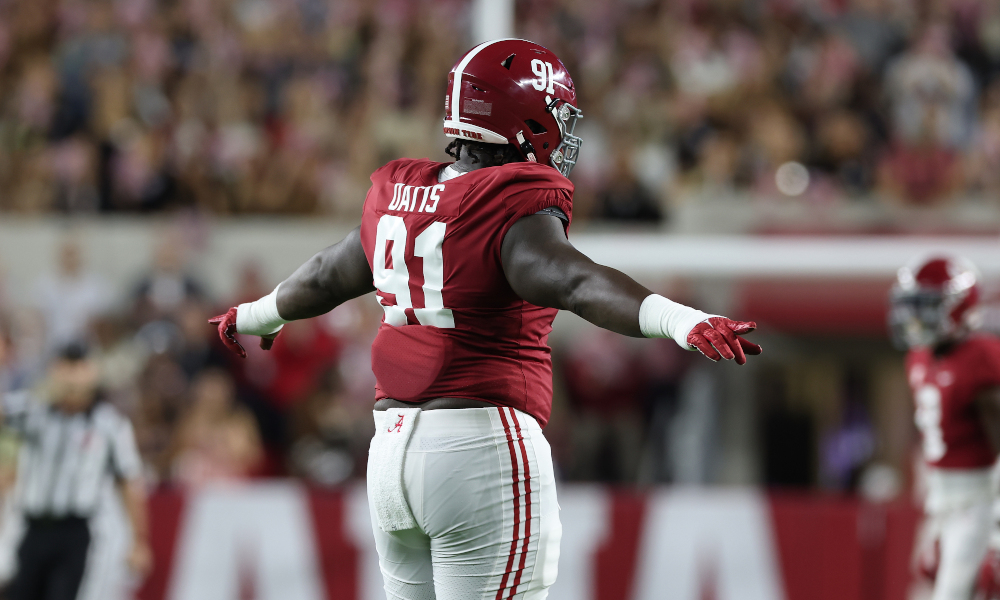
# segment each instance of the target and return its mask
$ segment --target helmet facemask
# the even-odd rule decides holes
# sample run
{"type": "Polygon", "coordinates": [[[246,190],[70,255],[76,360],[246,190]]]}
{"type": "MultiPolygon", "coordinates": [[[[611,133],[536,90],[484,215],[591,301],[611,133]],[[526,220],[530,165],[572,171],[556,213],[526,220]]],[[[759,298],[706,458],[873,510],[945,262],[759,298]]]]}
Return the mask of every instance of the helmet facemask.
{"type": "Polygon", "coordinates": [[[893,290],[889,318],[889,323],[894,345],[902,349],[918,347],[931,347],[949,338],[954,328],[949,315],[951,308],[945,295],[938,291],[930,290],[902,290],[897,288],[893,290]]]}
{"type": "Polygon", "coordinates": [[[582,142],[581,138],[574,135],[576,123],[582,116],[582,111],[568,102],[558,99],[552,99],[546,96],[547,109],[555,119],[560,133],[560,142],[550,155],[550,164],[565,176],[568,177],[576,163],[582,142]]]}
{"type": "Polygon", "coordinates": [[[894,345],[901,349],[920,347],[931,347],[959,339],[975,327],[977,314],[974,310],[965,312],[956,319],[956,310],[966,299],[968,291],[952,293],[927,288],[906,289],[896,286],[891,294],[891,307],[889,315],[889,325],[894,345]]]}

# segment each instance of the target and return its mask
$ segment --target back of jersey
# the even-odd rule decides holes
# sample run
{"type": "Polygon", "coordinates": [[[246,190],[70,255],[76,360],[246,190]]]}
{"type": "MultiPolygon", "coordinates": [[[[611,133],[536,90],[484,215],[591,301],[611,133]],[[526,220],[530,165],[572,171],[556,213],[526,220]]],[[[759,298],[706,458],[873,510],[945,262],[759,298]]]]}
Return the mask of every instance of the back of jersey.
{"type": "Polygon", "coordinates": [[[553,168],[533,163],[517,163],[477,170],[439,184],[438,174],[446,163],[406,159],[394,161],[372,174],[372,186],[366,198],[360,236],[385,317],[372,349],[372,364],[377,380],[376,397],[418,402],[440,397],[470,398],[515,408],[533,415],[544,426],[551,411],[551,363],[547,339],[556,310],[537,307],[520,299],[511,289],[503,273],[500,255],[503,238],[510,226],[520,218],[554,206],[571,216],[573,185],[553,168]]]}

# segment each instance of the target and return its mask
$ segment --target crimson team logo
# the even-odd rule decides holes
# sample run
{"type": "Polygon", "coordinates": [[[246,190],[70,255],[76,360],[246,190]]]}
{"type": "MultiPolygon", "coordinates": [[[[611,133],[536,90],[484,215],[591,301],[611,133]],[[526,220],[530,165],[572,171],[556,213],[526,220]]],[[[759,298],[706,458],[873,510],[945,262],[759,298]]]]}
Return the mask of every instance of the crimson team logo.
{"type": "Polygon", "coordinates": [[[398,420],[395,425],[389,427],[388,432],[393,433],[391,432],[400,433],[404,422],[405,415],[399,415],[398,420]]]}

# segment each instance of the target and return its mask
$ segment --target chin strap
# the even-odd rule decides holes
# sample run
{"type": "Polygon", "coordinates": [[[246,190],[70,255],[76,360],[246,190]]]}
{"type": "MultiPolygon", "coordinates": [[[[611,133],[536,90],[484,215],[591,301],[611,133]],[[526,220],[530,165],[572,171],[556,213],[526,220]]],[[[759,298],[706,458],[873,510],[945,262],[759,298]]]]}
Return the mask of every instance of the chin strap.
{"type": "Polygon", "coordinates": [[[516,138],[518,142],[521,153],[531,162],[537,162],[537,159],[533,145],[528,141],[526,139],[523,133],[523,129],[516,134],[516,138]]]}

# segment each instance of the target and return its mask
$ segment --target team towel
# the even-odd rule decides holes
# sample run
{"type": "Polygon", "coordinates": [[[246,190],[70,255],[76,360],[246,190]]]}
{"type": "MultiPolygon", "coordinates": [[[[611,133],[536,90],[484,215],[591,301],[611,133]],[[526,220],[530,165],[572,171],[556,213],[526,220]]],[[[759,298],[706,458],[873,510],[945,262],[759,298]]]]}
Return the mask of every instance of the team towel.
{"type": "Polygon", "coordinates": [[[369,458],[370,465],[369,474],[375,478],[369,502],[373,502],[380,529],[387,532],[416,528],[417,524],[409,507],[404,493],[403,480],[403,472],[406,449],[421,410],[417,408],[399,408],[375,413],[376,433],[371,444],[369,458]]]}

